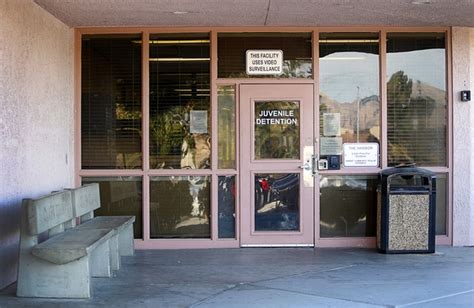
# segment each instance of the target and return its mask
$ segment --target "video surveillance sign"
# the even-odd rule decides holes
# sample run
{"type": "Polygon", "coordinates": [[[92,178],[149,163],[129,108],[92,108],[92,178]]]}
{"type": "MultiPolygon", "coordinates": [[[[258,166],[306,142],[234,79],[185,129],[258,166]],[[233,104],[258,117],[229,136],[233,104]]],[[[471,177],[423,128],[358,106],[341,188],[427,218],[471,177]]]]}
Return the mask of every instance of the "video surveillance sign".
{"type": "Polygon", "coordinates": [[[247,50],[246,55],[246,73],[249,75],[279,75],[283,73],[283,50],[247,50]]]}

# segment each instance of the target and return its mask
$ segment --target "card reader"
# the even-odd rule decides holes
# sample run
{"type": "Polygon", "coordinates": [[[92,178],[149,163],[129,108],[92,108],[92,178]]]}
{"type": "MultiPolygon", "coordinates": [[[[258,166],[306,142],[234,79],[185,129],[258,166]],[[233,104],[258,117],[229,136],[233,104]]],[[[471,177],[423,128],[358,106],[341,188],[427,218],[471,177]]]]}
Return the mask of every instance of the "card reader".
{"type": "Polygon", "coordinates": [[[327,159],[320,159],[318,162],[318,169],[321,170],[327,170],[328,168],[328,163],[327,159]]]}

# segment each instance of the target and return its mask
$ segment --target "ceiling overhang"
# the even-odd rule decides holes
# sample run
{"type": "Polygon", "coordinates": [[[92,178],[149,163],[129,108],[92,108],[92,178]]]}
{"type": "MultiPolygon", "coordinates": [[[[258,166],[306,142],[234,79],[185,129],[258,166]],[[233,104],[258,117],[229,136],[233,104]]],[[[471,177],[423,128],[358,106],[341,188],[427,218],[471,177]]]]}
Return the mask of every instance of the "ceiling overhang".
{"type": "Polygon", "coordinates": [[[319,26],[331,27],[336,26],[396,26],[409,27],[474,26],[474,2],[470,0],[327,0],[33,0],[40,6],[70,27],[135,27],[139,26],[168,27],[197,26],[227,26],[231,27],[250,26],[288,27],[319,26]]]}

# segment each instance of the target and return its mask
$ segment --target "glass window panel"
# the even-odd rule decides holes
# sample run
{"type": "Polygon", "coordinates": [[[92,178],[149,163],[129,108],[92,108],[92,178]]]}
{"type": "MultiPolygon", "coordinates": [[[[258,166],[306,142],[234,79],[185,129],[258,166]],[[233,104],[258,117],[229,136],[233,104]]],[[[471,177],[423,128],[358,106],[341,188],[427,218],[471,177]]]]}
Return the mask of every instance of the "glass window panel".
{"type": "Polygon", "coordinates": [[[436,179],[436,235],[447,235],[446,216],[447,218],[447,199],[448,183],[446,174],[437,174],[436,179]]]}
{"type": "Polygon", "coordinates": [[[447,134],[447,117],[445,39],[444,33],[387,33],[387,108],[388,158],[389,166],[413,162],[420,166],[446,166],[447,134]]]}
{"type": "Polygon", "coordinates": [[[219,176],[218,179],[218,238],[235,238],[235,203],[236,189],[235,176],[219,176]]]}
{"type": "Polygon", "coordinates": [[[208,34],[160,34],[150,36],[150,167],[156,169],[166,168],[183,169],[195,169],[210,168],[211,146],[210,136],[211,132],[210,95],[210,47],[208,34]]]}
{"type": "Polygon", "coordinates": [[[236,169],[236,161],[235,157],[236,153],[236,119],[235,114],[236,110],[235,93],[235,85],[222,85],[218,87],[218,168],[223,169],[236,169]]]}
{"type": "Polygon", "coordinates": [[[101,207],[93,213],[97,216],[135,216],[134,229],[134,237],[137,239],[143,239],[142,206],[142,182],[141,177],[84,177],[82,180],[82,184],[99,183],[101,207]]]}
{"type": "Polygon", "coordinates": [[[158,176],[151,178],[150,185],[150,238],[210,238],[210,176],[158,176]]]}
{"type": "Polygon", "coordinates": [[[358,175],[356,176],[323,176],[320,181],[320,235],[322,238],[337,237],[370,237],[375,236],[376,226],[376,211],[377,197],[376,190],[378,183],[378,176],[372,176],[358,175]]]}
{"type": "Polygon", "coordinates": [[[298,173],[290,173],[288,174],[255,174],[255,231],[300,231],[300,196],[299,192],[300,178],[298,173]]]}
{"type": "Polygon", "coordinates": [[[332,143],[336,141],[339,143],[380,142],[380,109],[379,86],[379,38],[377,33],[321,33],[319,38],[320,66],[320,119],[321,155],[339,155],[340,152],[329,153],[325,147],[325,140],[332,143]]]}
{"type": "Polygon", "coordinates": [[[312,46],[311,33],[222,33],[218,35],[218,78],[245,78],[249,77],[246,73],[246,51],[253,49],[274,49],[283,51],[283,73],[280,75],[269,75],[253,76],[251,77],[280,78],[312,78],[312,46]]]}
{"type": "Polygon", "coordinates": [[[83,35],[82,43],[81,116],[81,129],[82,169],[130,169],[141,168],[142,164],[141,141],[141,116],[141,35],[83,35]]]}
{"type": "Polygon", "coordinates": [[[264,102],[255,102],[255,125],[254,129],[255,137],[255,159],[300,159],[300,125],[299,121],[300,117],[300,110],[299,102],[295,101],[268,101],[264,102]]]}

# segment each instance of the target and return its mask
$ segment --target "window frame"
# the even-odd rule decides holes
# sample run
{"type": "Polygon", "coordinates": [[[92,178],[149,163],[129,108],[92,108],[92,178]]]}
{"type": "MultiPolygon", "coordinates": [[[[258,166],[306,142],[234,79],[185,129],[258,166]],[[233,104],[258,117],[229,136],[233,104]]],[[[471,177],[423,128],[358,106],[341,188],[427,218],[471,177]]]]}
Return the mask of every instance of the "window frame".
{"type": "MultiPolygon", "coordinates": [[[[82,177],[100,177],[137,176],[142,178],[143,205],[143,239],[135,240],[136,247],[140,249],[173,248],[223,248],[240,247],[239,193],[236,194],[235,206],[236,216],[236,239],[218,239],[217,215],[211,215],[211,239],[186,239],[172,240],[150,239],[149,213],[150,191],[150,177],[155,176],[180,175],[196,175],[211,176],[211,213],[217,213],[218,176],[233,175],[238,180],[240,167],[239,156],[239,88],[241,84],[263,84],[267,83],[296,84],[301,83],[314,85],[315,104],[319,104],[319,49],[318,40],[320,32],[379,32],[379,57],[380,121],[381,125],[380,138],[380,166],[376,168],[347,168],[321,172],[322,175],[373,175],[388,167],[387,162],[387,131],[386,42],[387,32],[445,32],[447,111],[447,130],[446,135],[447,166],[426,167],[433,172],[447,174],[447,183],[446,235],[436,235],[436,244],[452,245],[453,163],[453,112],[451,34],[451,29],[447,27],[317,27],[187,27],[168,28],[152,27],[140,28],[107,27],[103,28],[76,28],[74,34],[74,72],[75,102],[74,145],[75,159],[74,163],[75,185],[80,186],[82,177]],[[209,33],[211,53],[210,69],[211,105],[211,168],[207,170],[164,170],[150,169],[149,160],[149,64],[149,37],[151,33],[209,33]],[[142,81],[142,169],[82,169],[81,164],[81,45],[82,35],[88,34],[142,34],[142,81]],[[246,78],[217,78],[217,34],[227,32],[312,32],[313,44],[312,56],[313,68],[312,78],[304,79],[246,78]],[[217,100],[217,88],[222,85],[235,85],[236,117],[236,169],[218,169],[217,100]]],[[[338,238],[325,241],[319,238],[319,234],[315,234],[315,247],[345,247],[357,245],[375,247],[375,238],[338,238]]],[[[319,230],[319,212],[314,217],[315,230],[319,230]]],[[[315,116],[313,124],[319,128],[319,117],[315,116]]],[[[319,198],[315,198],[315,208],[319,209],[319,198]]],[[[238,193],[240,181],[236,180],[238,193]]],[[[315,187],[316,196],[320,191],[315,187]]]]}

